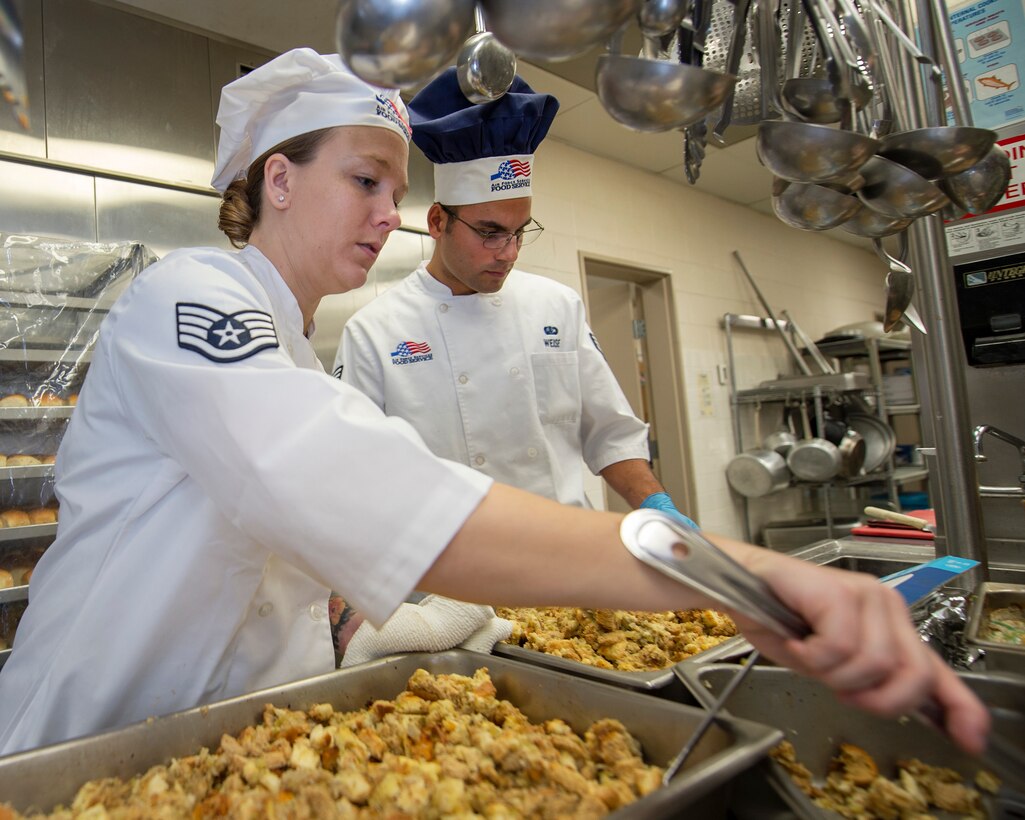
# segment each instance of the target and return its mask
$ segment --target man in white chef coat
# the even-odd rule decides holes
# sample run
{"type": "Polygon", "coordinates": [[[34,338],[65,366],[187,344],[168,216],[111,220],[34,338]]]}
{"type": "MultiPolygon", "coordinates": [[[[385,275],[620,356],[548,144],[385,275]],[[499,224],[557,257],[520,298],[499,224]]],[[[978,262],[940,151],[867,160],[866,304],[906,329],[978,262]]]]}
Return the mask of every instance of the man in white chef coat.
{"type": "Polygon", "coordinates": [[[546,135],[559,106],[553,95],[535,93],[519,76],[501,99],[484,105],[472,105],[461,92],[454,67],[427,85],[410,103],[413,140],[435,166],[435,202],[428,211],[428,228],[436,243],[433,255],[406,279],[355,314],[344,329],[335,363],[335,375],[367,394],[387,414],[409,420],[435,454],[469,465],[501,481],[568,504],[589,506],[584,491],[584,464],[634,507],[648,506],[680,515],[649,466],[648,426],[635,416],[586,321],[584,305],[576,292],[550,279],[513,269],[520,247],[536,239],[544,228],[531,216],[534,152],[546,135]]]}

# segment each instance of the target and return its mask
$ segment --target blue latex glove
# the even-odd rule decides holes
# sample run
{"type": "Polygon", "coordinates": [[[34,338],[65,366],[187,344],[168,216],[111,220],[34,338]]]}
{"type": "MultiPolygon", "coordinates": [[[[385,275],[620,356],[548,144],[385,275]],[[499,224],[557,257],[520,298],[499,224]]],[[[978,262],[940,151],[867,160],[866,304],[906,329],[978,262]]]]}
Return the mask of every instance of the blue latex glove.
{"type": "Polygon", "coordinates": [[[680,522],[696,530],[700,529],[696,523],[692,520],[678,511],[669,495],[663,491],[650,495],[641,502],[640,508],[656,509],[668,514],[680,522]]]}

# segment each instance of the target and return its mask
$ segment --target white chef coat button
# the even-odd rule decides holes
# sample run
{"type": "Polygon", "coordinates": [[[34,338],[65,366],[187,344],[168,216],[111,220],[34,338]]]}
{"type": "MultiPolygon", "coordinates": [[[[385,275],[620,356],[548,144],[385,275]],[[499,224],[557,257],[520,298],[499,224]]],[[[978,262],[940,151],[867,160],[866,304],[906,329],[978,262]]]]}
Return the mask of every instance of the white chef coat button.
{"type": "Polygon", "coordinates": [[[527,453],[530,458],[535,458],[538,454],[538,449],[534,447],[530,447],[527,449],[527,453]]]}
{"type": "Polygon", "coordinates": [[[439,311],[443,313],[448,311],[449,307],[448,305],[443,303],[439,307],[439,311]]]}
{"type": "Polygon", "coordinates": [[[474,463],[478,466],[482,466],[486,460],[483,455],[477,455],[474,459],[474,463]]]}
{"type": "Polygon", "coordinates": [[[293,347],[291,343],[287,343],[289,344],[286,344],[286,348],[290,356],[293,352],[293,347]]]}
{"type": "Polygon", "coordinates": [[[469,380],[467,375],[465,374],[461,374],[458,378],[459,383],[462,384],[466,384],[469,380]]]}
{"type": "Polygon", "coordinates": [[[513,376],[517,376],[520,372],[518,367],[512,367],[509,372],[513,376]]]}
{"type": "Polygon", "coordinates": [[[310,604],[309,611],[310,616],[313,621],[320,621],[326,616],[325,607],[320,604],[310,604]]]}
{"type": "Polygon", "coordinates": [[[499,296],[495,296],[491,299],[491,303],[496,306],[500,306],[502,303],[502,298],[499,296]]]}
{"type": "Polygon", "coordinates": [[[273,604],[269,602],[265,602],[259,607],[258,611],[258,615],[262,617],[267,617],[272,613],[274,608],[273,604]]]}

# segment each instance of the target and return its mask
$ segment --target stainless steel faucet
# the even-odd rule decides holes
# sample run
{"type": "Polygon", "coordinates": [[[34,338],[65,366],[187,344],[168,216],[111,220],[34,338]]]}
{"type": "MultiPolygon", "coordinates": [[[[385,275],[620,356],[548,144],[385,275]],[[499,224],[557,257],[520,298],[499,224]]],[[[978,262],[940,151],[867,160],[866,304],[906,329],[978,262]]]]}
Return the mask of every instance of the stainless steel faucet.
{"type": "Polygon", "coordinates": [[[1025,497],[1025,441],[992,425],[981,425],[974,428],[974,445],[975,459],[978,463],[988,460],[983,451],[983,440],[987,434],[992,436],[1011,445],[1017,449],[1022,461],[1021,472],[1018,477],[1020,486],[1016,487],[1012,486],[1007,487],[979,485],[979,495],[983,497],[1025,497]]]}

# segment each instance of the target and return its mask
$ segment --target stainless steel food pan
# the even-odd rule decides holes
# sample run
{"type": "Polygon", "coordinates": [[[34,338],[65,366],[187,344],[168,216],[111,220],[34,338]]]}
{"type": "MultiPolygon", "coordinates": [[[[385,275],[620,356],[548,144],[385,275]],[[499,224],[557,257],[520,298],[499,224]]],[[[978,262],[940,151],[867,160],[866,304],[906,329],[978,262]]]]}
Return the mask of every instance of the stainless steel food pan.
{"type": "MultiPolygon", "coordinates": [[[[892,773],[897,760],[915,756],[930,764],[949,767],[961,773],[968,783],[983,764],[964,753],[934,730],[914,720],[888,720],[839,704],[827,687],[788,669],[757,665],[731,696],[725,707],[728,714],[779,727],[794,745],[798,760],[806,765],[817,780],[825,777],[829,761],[841,742],[851,742],[871,753],[883,773],[892,773]]],[[[961,676],[992,709],[995,731],[1017,746],[1025,743],[1021,729],[1025,718],[1025,685],[1011,676],[996,677],[965,673],[961,676]]],[[[838,816],[817,807],[793,783],[783,769],[769,759],[760,767],[773,788],[799,817],[820,820],[838,816]]],[[[723,664],[689,666],[680,672],[688,686],[702,703],[710,704],[734,674],[737,667],[723,664]]],[[[1006,784],[1020,792],[1025,786],[1025,771],[1018,782],[1006,784]]],[[[992,816],[1011,816],[994,809],[992,816]]]]}
{"type": "MultiPolygon", "coordinates": [[[[528,648],[499,642],[493,649],[493,654],[505,657],[634,690],[643,691],[659,690],[670,686],[678,680],[671,666],[661,670],[639,671],[623,671],[602,669],[591,665],[528,648]]],[[[752,645],[741,636],[736,636],[716,646],[701,652],[678,663],[686,664],[735,660],[744,657],[752,651],[752,645]]]]}
{"type": "Polygon", "coordinates": [[[983,582],[977,586],[969,611],[965,629],[966,642],[985,651],[985,664],[987,670],[1009,672],[1025,676],[1025,647],[991,640],[981,637],[991,610],[1011,604],[1025,605],[1025,584],[1009,584],[989,582],[983,582]]]}
{"type": "MultiPolygon", "coordinates": [[[[461,650],[393,656],[359,666],[137,724],[113,732],[0,758],[0,796],[22,812],[32,808],[46,810],[72,799],[78,787],[87,780],[107,776],[130,777],[172,757],[196,753],[201,747],[216,748],[223,733],[236,733],[248,725],[260,722],[264,703],[297,709],[329,701],[336,709],[358,709],[375,699],[395,697],[418,667],[434,673],[472,674],[479,666],[487,666],[501,698],[509,700],[535,722],[559,716],[580,732],[601,717],[617,717],[641,742],[649,761],[664,766],[680,749],[703,716],[700,709],[509,660],[461,650]]],[[[669,818],[760,760],[781,737],[779,730],[732,717],[707,733],[684,768],[669,785],[610,816],[628,818],[669,818]]]]}

